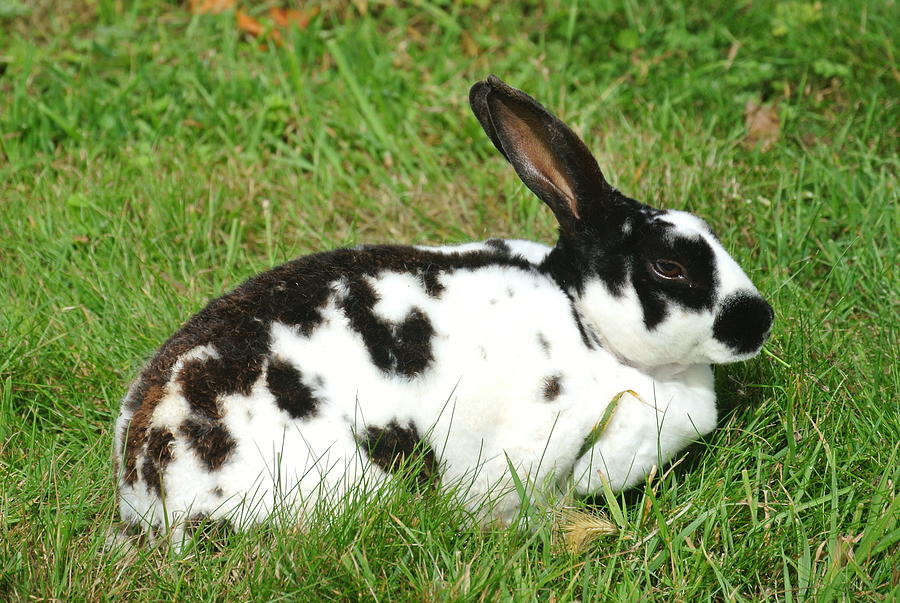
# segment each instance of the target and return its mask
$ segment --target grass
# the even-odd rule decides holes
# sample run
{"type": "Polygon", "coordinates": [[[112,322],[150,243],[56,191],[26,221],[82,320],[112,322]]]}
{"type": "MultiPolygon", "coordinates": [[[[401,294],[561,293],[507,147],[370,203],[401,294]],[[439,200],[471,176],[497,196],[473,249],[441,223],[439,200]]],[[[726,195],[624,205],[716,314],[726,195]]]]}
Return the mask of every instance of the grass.
{"type": "MultiPolygon", "coordinates": [[[[897,4],[892,1],[810,3],[793,1],[512,3],[464,2],[327,3],[306,30],[287,33],[284,46],[246,38],[235,27],[233,13],[192,17],[182,3],[101,0],[0,2],[0,283],[0,599],[201,599],[558,600],[895,600],[900,588],[898,346],[898,137],[897,4]],[[550,526],[530,533],[472,529],[450,500],[404,487],[376,501],[354,501],[345,513],[302,534],[269,529],[219,538],[180,559],[152,546],[128,560],[103,549],[106,528],[116,520],[109,456],[112,421],[125,386],[155,347],[206,301],[262,269],[302,253],[360,242],[440,243],[504,235],[553,242],[553,220],[495,153],[467,109],[467,86],[490,72],[530,92],[576,127],[595,151],[608,178],[628,194],[652,204],[694,211],[705,216],[777,310],[776,328],[764,354],[750,362],[716,370],[723,412],[719,430],[643,488],[594,501],[622,530],[577,556],[563,550],[550,526]],[[779,140],[766,152],[748,145],[744,109],[749,100],[773,108],[779,119],[779,140]]],[[[269,3],[242,3],[262,18],[269,3]]]]}

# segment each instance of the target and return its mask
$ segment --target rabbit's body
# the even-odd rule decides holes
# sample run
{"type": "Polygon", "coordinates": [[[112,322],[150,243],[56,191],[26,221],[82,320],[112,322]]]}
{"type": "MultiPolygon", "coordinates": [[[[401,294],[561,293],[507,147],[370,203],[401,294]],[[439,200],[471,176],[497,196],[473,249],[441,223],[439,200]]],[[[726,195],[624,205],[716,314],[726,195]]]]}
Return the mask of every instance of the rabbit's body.
{"type": "Polygon", "coordinates": [[[605,478],[615,491],[640,483],[649,470],[715,427],[716,414],[711,363],[741,360],[757,353],[771,326],[772,311],[701,220],[683,212],[653,210],[609,188],[583,144],[532,99],[492,78],[473,87],[472,105],[489,136],[560,220],[560,241],[552,248],[531,242],[498,240],[443,247],[370,246],[322,253],[295,260],[253,278],[195,315],[159,351],[126,395],[114,435],[121,513],[126,524],[181,530],[193,517],[223,518],[240,527],[262,521],[280,507],[294,521],[323,496],[340,496],[349,487],[378,485],[415,453],[417,479],[453,489],[483,519],[514,520],[521,498],[511,487],[510,464],[528,483],[545,484],[572,478],[579,493],[595,492],[605,478]],[[596,442],[590,433],[614,398],[618,405],[596,442]],[[578,169],[553,164],[552,154],[563,153],[578,169]]]}
{"type": "MultiPolygon", "coordinates": [[[[469,504],[478,505],[508,476],[508,461],[535,482],[557,481],[571,475],[579,448],[613,397],[630,389],[642,398],[623,397],[603,435],[605,475],[616,490],[639,482],[650,467],[716,426],[711,369],[701,364],[661,380],[621,363],[587,336],[569,297],[539,263],[551,249],[528,241],[494,241],[436,248],[371,247],[303,258],[263,274],[214,303],[187,327],[191,344],[181,344],[177,334],[129,393],[117,426],[117,455],[125,469],[120,487],[121,514],[130,523],[173,526],[190,517],[230,518],[240,525],[267,518],[275,503],[314,502],[320,494],[337,495],[365,474],[375,484],[398,465],[394,462],[417,448],[423,458],[419,471],[422,478],[460,486],[469,504]],[[306,323],[272,312],[261,291],[302,297],[304,289],[327,290],[319,315],[306,323]],[[357,286],[371,290],[375,305],[350,308],[347,299],[357,286]],[[230,367],[221,350],[237,346],[258,351],[230,367]],[[342,263],[341,272],[326,276],[310,263],[342,263]],[[236,313],[259,328],[231,330],[236,313]],[[379,341],[372,332],[384,328],[391,341],[379,341]]],[[[512,493],[493,508],[495,519],[511,520],[519,499],[512,493]]]]}

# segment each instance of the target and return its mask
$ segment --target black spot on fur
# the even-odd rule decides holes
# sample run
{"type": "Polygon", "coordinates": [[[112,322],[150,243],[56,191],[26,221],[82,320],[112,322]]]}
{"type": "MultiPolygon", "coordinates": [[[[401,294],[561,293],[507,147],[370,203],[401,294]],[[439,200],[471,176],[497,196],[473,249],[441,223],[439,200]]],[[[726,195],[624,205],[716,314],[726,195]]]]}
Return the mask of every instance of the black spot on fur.
{"type": "Polygon", "coordinates": [[[421,310],[413,308],[401,323],[391,323],[376,316],[372,310],[379,298],[370,284],[361,278],[348,283],[348,293],[339,303],[350,323],[351,328],[360,333],[373,362],[378,368],[386,373],[393,373],[411,377],[421,374],[432,361],[431,338],[434,334],[434,330],[430,322],[421,310]]]}
{"type": "Polygon", "coordinates": [[[210,419],[217,419],[222,416],[217,402],[218,394],[227,393],[231,383],[230,378],[223,378],[221,362],[214,359],[202,360],[197,359],[184,362],[177,379],[181,386],[183,394],[192,410],[197,413],[210,419]]]}
{"type": "Polygon", "coordinates": [[[417,276],[421,282],[427,294],[431,297],[435,298],[440,297],[444,290],[444,286],[440,281],[441,268],[438,266],[430,264],[423,267],[417,272],[417,276]]]}
{"type": "Polygon", "coordinates": [[[595,349],[595,343],[597,339],[596,333],[590,332],[593,337],[593,341],[592,339],[583,323],[583,322],[574,305],[571,305],[571,311],[572,319],[577,327],[583,343],[587,349],[595,349]]]}
{"type": "Polygon", "coordinates": [[[275,397],[278,407],[285,411],[292,417],[296,419],[302,419],[314,416],[317,410],[318,401],[313,394],[311,389],[303,382],[301,373],[290,363],[281,359],[272,357],[269,361],[266,378],[268,387],[275,397]]]}
{"type": "Polygon", "coordinates": [[[555,374],[557,375],[550,375],[545,377],[543,381],[543,389],[542,391],[544,399],[549,402],[558,398],[561,393],[561,375],[555,374]]]}
{"type": "Polygon", "coordinates": [[[429,320],[419,309],[414,308],[402,323],[396,327],[393,353],[396,360],[396,371],[403,375],[410,377],[420,374],[426,369],[432,360],[432,354],[429,341],[434,334],[434,330],[429,320]]]}
{"type": "Polygon", "coordinates": [[[493,238],[485,241],[485,244],[494,250],[503,255],[507,256],[511,254],[511,249],[509,245],[506,240],[501,239],[493,238]]]}
{"type": "Polygon", "coordinates": [[[213,422],[202,420],[188,419],[181,425],[179,432],[204,463],[209,471],[215,471],[221,467],[235,448],[235,442],[224,426],[219,422],[213,422]]]}
{"type": "Polygon", "coordinates": [[[757,295],[751,292],[738,292],[725,299],[722,310],[716,318],[713,329],[713,334],[716,339],[732,348],[737,352],[743,354],[755,351],[763,344],[774,319],[774,313],[770,305],[757,295]]]}
{"type": "Polygon", "coordinates": [[[415,426],[411,421],[404,428],[395,421],[391,421],[388,425],[382,428],[369,426],[360,442],[371,461],[386,472],[395,473],[410,467],[416,471],[415,478],[420,487],[437,481],[438,465],[434,451],[428,443],[421,438],[415,426]]]}
{"type": "Polygon", "coordinates": [[[538,332],[537,336],[537,340],[539,345],[546,355],[550,356],[551,349],[551,345],[549,341],[543,333],[538,332]]]}
{"type": "Polygon", "coordinates": [[[147,453],[142,468],[142,476],[148,490],[154,492],[159,496],[163,496],[160,474],[164,473],[167,466],[173,457],[170,445],[174,442],[174,436],[168,429],[152,428],[149,433],[147,439],[147,453]]]}
{"type": "Polygon", "coordinates": [[[224,498],[224,492],[222,488],[220,487],[215,487],[209,492],[214,496],[220,498],[224,498]]]}

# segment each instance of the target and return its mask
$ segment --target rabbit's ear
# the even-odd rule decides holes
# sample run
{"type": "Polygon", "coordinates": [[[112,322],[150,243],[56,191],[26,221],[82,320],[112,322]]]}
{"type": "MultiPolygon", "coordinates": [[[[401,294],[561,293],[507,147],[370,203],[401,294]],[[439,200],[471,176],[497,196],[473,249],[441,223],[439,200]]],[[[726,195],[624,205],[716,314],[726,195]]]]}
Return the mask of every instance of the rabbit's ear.
{"type": "Polygon", "coordinates": [[[506,84],[492,74],[486,81],[476,83],[470,91],[470,102],[473,111],[487,134],[494,144],[514,167],[520,178],[535,194],[551,208],[564,231],[571,232],[589,202],[595,203],[606,197],[610,190],[596,161],[586,146],[572,130],[528,95],[506,84]]]}

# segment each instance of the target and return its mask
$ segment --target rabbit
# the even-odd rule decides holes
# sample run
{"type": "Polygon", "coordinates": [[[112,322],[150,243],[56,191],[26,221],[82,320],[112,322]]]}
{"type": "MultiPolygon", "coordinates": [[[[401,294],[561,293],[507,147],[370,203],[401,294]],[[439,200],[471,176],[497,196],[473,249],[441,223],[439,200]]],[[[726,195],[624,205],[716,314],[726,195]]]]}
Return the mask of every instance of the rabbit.
{"type": "Polygon", "coordinates": [[[415,482],[451,491],[482,522],[514,523],[524,501],[511,485],[513,476],[529,483],[569,483],[579,495],[595,494],[605,481],[614,492],[642,483],[649,471],[716,427],[717,411],[711,364],[747,360],[759,352],[773,325],[774,312],[702,219],[681,211],[654,209],[620,193],[606,181],[589,149],[570,128],[528,95],[491,76],[470,88],[470,106],[487,135],[523,181],[553,212],[560,230],[554,247],[528,241],[499,239],[445,246],[367,245],[318,253],[290,261],[249,279],[195,314],[158,350],[128,390],[115,425],[114,460],[122,525],[145,532],[169,530],[176,541],[200,518],[223,521],[240,530],[280,515],[300,525],[315,506],[356,488],[375,488],[413,465],[415,482]],[[612,400],[618,403],[598,436],[595,426],[612,400]]]}

